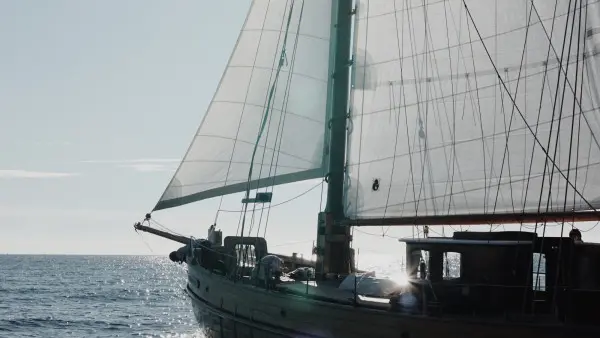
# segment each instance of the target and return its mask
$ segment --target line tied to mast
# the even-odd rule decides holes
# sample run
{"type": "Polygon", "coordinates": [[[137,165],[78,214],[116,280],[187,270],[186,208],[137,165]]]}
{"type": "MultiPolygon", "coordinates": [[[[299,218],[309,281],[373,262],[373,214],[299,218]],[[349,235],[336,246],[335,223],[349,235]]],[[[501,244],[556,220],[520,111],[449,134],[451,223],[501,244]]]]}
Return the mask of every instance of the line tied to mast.
{"type": "MultiPolygon", "coordinates": [[[[273,101],[275,90],[277,86],[281,71],[284,65],[287,64],[286,59],[286,49],[290,25],[292,20],[292,15],[295,1],[292,0],[287,18],[286,27],[282,44],[280,58],[273,82],[269,91],[267,103],[263,115],[260,127],[256,141],[254,145],[249,167],[247,183],[244,200],[248,200],[251,188],[251,184],[255,158],[258,147],[266,126],[273,101]]],[[[248,205],[246,202],[243,207],[243,210],[241,222],[241,231],[240,235],[244,237],[246,216],[248,205]]],[[[297,31],[299,32],[304,6],[304,1],[301,7],[297,31]]]]}
{"type": "Polygon", "coordinates": [[[270,89],[267,104],[264,111],[263,116],[258,134],[257,139],[254,145],[253,152],[251,158],[249,171],[248,178],[248,185],[246,191],[246,198],[250,197],[249,196],[249,191],[251,190],[250,183],[252,179],[252,175],[253,171],[255,156],[267,122],[271,108],[272,103],[275,90],[276,89],[281,70],[282,69],[286,59],[286,48],[290,24],[294,5],[294,1],[292,1],[289,12],[286,27],[285,33],[284,40],[282,44],[282,49],[278,66],[273,83],[270,89]]]}

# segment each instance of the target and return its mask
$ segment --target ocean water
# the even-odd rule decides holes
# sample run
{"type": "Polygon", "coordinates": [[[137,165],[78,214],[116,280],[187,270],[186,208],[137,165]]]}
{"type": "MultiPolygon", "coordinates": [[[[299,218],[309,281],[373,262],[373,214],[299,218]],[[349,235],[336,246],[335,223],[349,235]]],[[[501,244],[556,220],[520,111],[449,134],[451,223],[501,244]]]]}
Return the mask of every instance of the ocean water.
{"type": "Polygon", "coordinates": [[[64,256],[0,255],[0,338],[33,337],[156,337],[199,338],[204,336],[193,315],[189,299],[185,292],[186,276],[185,267],[171,262],[167,257],[153,256],[64,256]]]}

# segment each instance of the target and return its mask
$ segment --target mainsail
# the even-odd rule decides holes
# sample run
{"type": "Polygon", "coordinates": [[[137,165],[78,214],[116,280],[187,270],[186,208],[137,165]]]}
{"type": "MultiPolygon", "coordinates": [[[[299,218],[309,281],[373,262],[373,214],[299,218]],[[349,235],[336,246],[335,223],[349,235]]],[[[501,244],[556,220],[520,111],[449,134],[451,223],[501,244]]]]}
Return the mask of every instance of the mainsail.
{"type": "Polygon", "coordinates": [[[600,50],[600,4],[594,0],[359,0],[355,36],[354,86],[348,144],[345,213],[349,219],[456,215],[591,210],[600,207],[600,113],[598,61],[600,50]]]}
{"type": "Polygon", "coordinates": [[[154,209],[159,210],[217,196],[324,176],[325,150],[330,50],[331,0],[254,0],[252,4],[232,55],[214,97],[188,150],[174,176],[154,209]]]}

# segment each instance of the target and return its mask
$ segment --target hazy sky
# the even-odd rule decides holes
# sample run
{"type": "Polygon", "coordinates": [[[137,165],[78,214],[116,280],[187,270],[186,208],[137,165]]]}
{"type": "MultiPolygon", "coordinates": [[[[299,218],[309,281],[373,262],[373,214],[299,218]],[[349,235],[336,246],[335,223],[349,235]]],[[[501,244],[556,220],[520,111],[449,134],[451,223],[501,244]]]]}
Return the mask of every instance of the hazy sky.
{"type": "MultiPolygon", "coordinates": [[[[132,224],[152,208],[162,193],[193,136],[215,90],[249,7],[250,0],[186,1],[128,0],[78,1],[74,0],[34,1],[0,0],[0,154],[0,253],[97,253],[166,254],[180,245],[146,234],[140,236],[133,231],[132,224]]],[[[286,250],[309,252],[316,233],[316,222],[320,199],[320,186],[293,202],[272,210],[267,234],[272,251],[286,243],[299,242],[286,250]]],[[[176,231],[198,237],[205,236],[207,227],[214,221],[218,200],[211,200],[159,212],[153,215],[162,224],[176,231]]],[[[274,203],[294,197],[319,183],[311,181],[275,189],[274,203]]],[[[221,213],[218,221],[226,236],[236,232],[239,213],[221,213]]],[[[231,196],[224,205],[239,209],[240,196],[231,196]]],[[[385,239],[392,249],[401,249],[395,240],[385,239]]]]}
{"type": "MultiPolygon", "coordinates": [[[[148,251],[130,225],[151,209],[165,187],[194,132],[213,93],[242,24],[250,1],[168,1],[128,0],[78,1],[74,0],[34,1],[0,0],[0,154],[0,252],[55,252],[76,253],[121,252],[144,253],[148,251]]],[[[188,224],[172,227],[206,232],[198,218],[193,226],[188,224]]]]}
{"type": "MultiPolygon", "coordinates": [[[[194,134],[217,85],[242,25],[250,0],[198,0],[162,1],[154,0],[52,1],[0,0],[0,253],[95,253],[164,254],[177,248],[178,244],[146,234],[141,236],[133,231],[132,224],[150,211],[162,193],[194,134]]],[[[273,209],[268,224],[269,248],[276,252],[292,251],[309,252],[316,233],[316,223],[320,200],[320,186],[293,202],[273,209]],[[277,248],[291,242],[298,243],[285,250],[277,248]]],[[[207,226],[214,221],[218,203],[217,199],[155,213],[154,217],[166,226],[183,234],[205,237],[207,226]]],[[[355,244],[366,252],[401,252],[401,246],[394,239],[355,233],[355,244]]],[[[274,203],[285,201],[320,183],[311,181],[275,189],[274,203]]],[[[239,213],[220,213],[218,223],[225,235],[235,233],[239,213]]],[[[225,205],[238,209],[240,196],[228,197],[225,205]]],[[[405,228],[390,231],[394,236],[409,235],[413,230],[405,228]]],[[[374,234],[382,234],[380,227],[360,230],[374,234]]]]}

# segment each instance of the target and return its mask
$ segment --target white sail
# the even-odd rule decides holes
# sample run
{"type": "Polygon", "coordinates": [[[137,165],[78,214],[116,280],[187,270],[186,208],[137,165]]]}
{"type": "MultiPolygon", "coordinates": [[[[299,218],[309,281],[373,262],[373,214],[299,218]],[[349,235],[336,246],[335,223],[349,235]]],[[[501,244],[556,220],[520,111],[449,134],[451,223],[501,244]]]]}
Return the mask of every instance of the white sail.
{"type": "Polygon", "coordinates": [[[332,5],[330,0],[254,0],[252,4],[232,55],[214,97],[192,142],[178,169],[154,210],[172,207],[208,198],[247,190],[248,182],[251,189],[319,177],[323,176],[326,125],[330,34],[332,5]],[[248,176],[253,161],[251,178],[248,176]]]}
{"type": "Polygon", "coordinates": [[[348,165],[345,198],[346,215],[350,218],[428,216],[432,215],[537,212],[591,209],[600,207],[600,137],[599,100],[600,6],[596,0],[359,0],[355,47],[356,57],[347,161],[348,165]]]}

